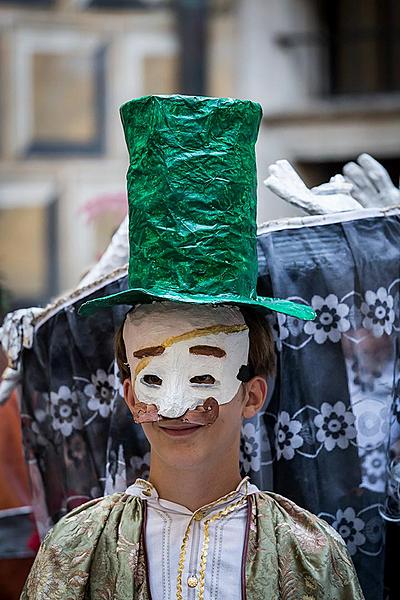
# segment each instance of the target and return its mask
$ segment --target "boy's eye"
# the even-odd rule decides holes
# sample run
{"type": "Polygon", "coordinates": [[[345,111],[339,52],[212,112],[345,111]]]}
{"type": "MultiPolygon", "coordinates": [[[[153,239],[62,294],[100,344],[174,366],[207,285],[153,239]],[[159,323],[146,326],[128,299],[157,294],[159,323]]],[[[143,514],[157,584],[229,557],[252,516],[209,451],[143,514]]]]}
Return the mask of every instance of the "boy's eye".
{"type": "Polygon", "coordinates": [[[208,374],[203,375],[195,376],[190,379],[190,383],[199,384],[206,384],[211,385],[215,383],[215,378],[208,374]]]}
{"type": "Polygon", "coordinates": [[[142,382],[148,385],[155,386],[161,386],[162,382],[162,379],[155,375],[149,374],[147,374],[142,377],[142,382]]]}

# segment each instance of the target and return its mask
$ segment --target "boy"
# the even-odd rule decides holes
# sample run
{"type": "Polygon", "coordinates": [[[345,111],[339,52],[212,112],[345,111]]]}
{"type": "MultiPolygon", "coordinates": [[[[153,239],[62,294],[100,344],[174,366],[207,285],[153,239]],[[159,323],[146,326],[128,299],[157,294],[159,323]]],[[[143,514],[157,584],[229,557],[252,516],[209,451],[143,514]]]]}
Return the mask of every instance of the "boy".
{"type": "Polygon", "coordinates": [[[259,491],[238,473],[241,419],[254,416],[263,404],[274,363],[271,336],[261,312],[269,309],[307,319],[314,317],[309,307],[281,300],[258,297],[256,291],[255,217],[256,187],[254,147],[262,109],[252,102],[224,99],[156,96],[138,99],[122,106],[122,117],[131,160],[128,176],[130,232],[129,290],[82,305],[81,313],[116,304],[132,305],[116,340],[116,352],[126,401],[136,422],[141,423],[152,447],[149,483],[139,479],[124,492],[89,502],[63,518],[44,541],[22,595],[23,600],[41,598],[58,600],[205,599],[362,599],[362,593],[343,541],[327,524],[280,496],[259,491]]]}

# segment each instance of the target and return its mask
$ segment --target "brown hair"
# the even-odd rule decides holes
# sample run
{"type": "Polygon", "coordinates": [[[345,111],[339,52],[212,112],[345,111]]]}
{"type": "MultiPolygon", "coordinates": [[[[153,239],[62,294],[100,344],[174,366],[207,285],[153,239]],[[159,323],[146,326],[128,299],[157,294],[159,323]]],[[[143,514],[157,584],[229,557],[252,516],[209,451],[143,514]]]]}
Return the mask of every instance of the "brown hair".
{"type": "MultiPolygon", "coordinates": [[[[248,364],[250,377],[261,376],[266,379],[275,373],[275,357],[274,344],[270,328],[265,316],[255,309],[249,307],[241,308],[245,322],[249,329],[249,357],[248,364]]],[[[130,378],[130,371],[127,362],[126,350],[123,338],[123,329],[124,323],[122,323],[115,336],[115,353],[121,381],[130,378]]]]}
{"type": "Polygon", "coordinates": [[[260,376],[266,379],[275,374],[276,359],[273,339],[271,329],[267,321],[265,316],[255,309],[250,307],[241,307],[241,312],[243,315],[245,322],[249,329],[249,352],[248,365],[251,377],[260,376]]]}

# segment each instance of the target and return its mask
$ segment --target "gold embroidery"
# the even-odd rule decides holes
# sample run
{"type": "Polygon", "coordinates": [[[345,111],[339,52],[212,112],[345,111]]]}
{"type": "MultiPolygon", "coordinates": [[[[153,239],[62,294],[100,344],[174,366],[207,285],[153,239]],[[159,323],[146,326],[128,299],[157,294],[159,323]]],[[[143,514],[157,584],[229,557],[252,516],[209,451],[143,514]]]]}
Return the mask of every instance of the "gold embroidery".
{"type": "Polygon", "coordinates": [[[135,585],[136,591],[135,598],[142,599],[143,597],[143,600],[148,598],[147,585],[147,567],[145,559],[145,555],[142,547],[139,547],[138,558],[137,566],[133,573],[133,577],[135,585]]]}
{"type": "Polygon", "coordinates": [[[276,526],[276,530],[281,529],[285,530],[285,535],[292,536],[294,535],[298,540],[301,548],[306,552],[317,552],[323,549],[327,544],[327,540],[325,536],[315,528],[311,529],[308,525],[307,520],[302,523],[297,523],[293,521],[292,523],[282,523],[276,526]]]}
{"type": "Polygon", "coordinates": [[[138,564],[139,546],[139,542],[134,542],[136,543],[131,542],[124,537],[119,528],[119,531],[117,545],[117,553],[122,552],[128,555],[128,564],[132,571],[136,571],[138,564]]]}
{"type": "Polygon", "coordinates": [[[46,539],[38,554],[26,584],[27,598],[40,598],[42,593],[52,594],[56,594],[54,597],[58,598],[57,593],[62,598],[66,590],[70,589],[70,597],[74,599],[74,592],[82,588],[88,579],[88,572],[82,569],[81,565],[90,553],[89,549],[71,558],[64,553],[60,546],[54,544],[47,546],[46,539]]]}
{"type": "Polygon", "coordinates": [[[178,565],[177,589],[177,600],[183,600],[182,589],[182,577],[184,568],[184,564],[186,551],[186,547],[189,536],[189,533],[193,518],[193,516],[188,524],[185,534],[182,541],[178,565]]]}
{"type": "Polygon", "coordinates": [[[343,544],[337,544],[336,547],[331,543],[329,554],[332,567],[330,574],[330,580],[335,587],[341,587],[349,584],[353,568],[352,563],[343,544]]]}
{"type": "MultiPolygon", "coordinates": [[[[238,501],[226,507],[208,519],[204,523],[204,538],[201,551],[199,575],[199,591],[198,600],[204,600],[204,596],[205,576],[207,559],[209,544],[209,525],[217,520],[226,516],[243,505],[247,502],[246,497],[243,497],[238,501]]],[[[177,590],[177,600],[182,600],[182,581],[186,552],[186,547],[189,536],[190,528],[198,513],[194,513],[189,522],[182,542],[179,559],[178,567],[177,590]]],[[[237,494],[236,491],[229,494],[224,498],[237,494]]],[[[206,506],[201,509],[201,514],[204,514],[206,506]]],[[[212,506],[217,503],[212,503],[206,507],[212,506]]],[[[223,499],[217,501],[219,504],[223,499]]]]}

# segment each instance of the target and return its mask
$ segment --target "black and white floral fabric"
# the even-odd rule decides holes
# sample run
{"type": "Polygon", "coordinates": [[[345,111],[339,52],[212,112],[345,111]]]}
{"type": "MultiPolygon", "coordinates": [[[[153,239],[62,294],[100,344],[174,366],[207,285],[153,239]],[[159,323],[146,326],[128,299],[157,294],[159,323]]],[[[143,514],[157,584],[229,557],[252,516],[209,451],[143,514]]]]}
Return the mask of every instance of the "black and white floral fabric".
{"type": "Polygon", "coordinates": [[[98,369],[95,374],[91,374],[91,382],[86,385],[83,392],[91,399],[88,402],[88,408],[99,414],[102,418],[107,418],[111,412],[113,397],[114,397],[115,383],[115,377],[113,373],[109,374],[102,369],[98,369]]]}
{"type": "MultiPolygon", "coordinates": [[[[283,494],[328,521],[344,539],[355,564],[367,600],[384,599],[384,572],[389,575],[399,534],[397,526],[387,526],[385,546],[385,516],[400,517],[400,464],[399,460],[400,386],[399,333],[400,329],[400,217],[396,214],[319,224],[283,230],[267,230],[258,237],[259,294],[294,300],[314,307],[317,317],[312,323],[278,314],[269,317],[276,344],[278,360],[276,377],[269,382],[268,396],[262,413],[243,423],[240,450],[241,469],[260,487],[283,494]]],[[[36,493],[36,515],[43,515],[42,531],[72,508],[98,495],[124,489],[138,477],[148,477],[150,452],[141,427],[134,424],[123,400],[121,386],[113,358],[113,337],[128,308],[124,306],[98,312],[87,318],[77,316],[78,301],[63,308],[37,329],[32,348],[23,350],[23,425],[26,454],[36,493]]],[[[102,293],[111,294],[126,288],[126,278],[105,284],[102,293]]]]}
{"type": "Polygon", "coordinates": [[[61,385],[57,392],[50,391],[50,412],[52,419],[52,426],[55,431],[60,431],[63,436],[67,437],[71,435],[74,430],[82,430],[83,424],[79,407],[77,392],[70,389],[67,386],[61,385]]]}
{"type": "Polygon", "coordinates": [[[274,430],[275,436],[275,445],[277,460],[283,458],[287,460],[293,459],[295,455],[295,450],[299,448],[303,445],[304,441],[299,433],[302,428],[302,422],[296,419],[291,419],[289,413],[285,411],[280,411],[274,430]]]}
{"type": "Polygon", "coordinates": [[[304,323],[304,332],[312,336],[315,342],[319,344],[323,344],[328,340],[335,342],[340,341],[342,333],[350,329],[350,323],[348,318],[349,312],[349,305],[339,301],[337,296],[331,293],[326,298],[316,295],[311,298],[311,305],[314,309],[316,314],[315,320],[304,323]]]}
{"type": "Polygon", "coordinates": [[[240,449],[240,457],[243,468],[247,473],[251,470],[256,471],[260,471],[261,460],[260,443],[258,433],[254,424],[250,422],[248,422],[243,425],[242,430],[240,449]]]}
{"type": "Polygon", "coordinates": [[[311,305],[317,314],[314,321],[304,323],[283,315],[270,316],[278,357],[278,370],[273,392],[262,417],[268,433],[270,456],[262,460],[260,480],[269,480],[268,467],[272,469],[272,485],[274,490],[293,499],[328,521],[344,539],[357,569],[366,599],[370,600],[386,598],[384,572],[388,581],[396,569],[393,548],[400,542],[398,525],[391,525],[387,519],[400,519],[399,404],[400,383],[399,375],[400,289],[400,219],[398,214],[386,217],[380,216],[335,222],[279,231],[267,230],[259,238],[260,287],[259,292],[311,305]],[[391,531],[385,547],[385,529],[391,531]]]}
{"type": "Polygon", "coordinates": [[[363,316],[362,324],[365,329],[371,331],[375,337],[380,337],[385,333],[389,335],[392,333],[393,325],[395,319],[394,302],[393,296],[384,287],[380,287],[376,292],[369,290],[366,291],[364,300],[361,305],[361,312],[363,316]]]}

